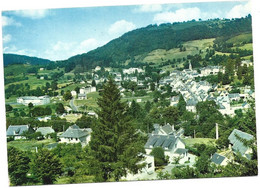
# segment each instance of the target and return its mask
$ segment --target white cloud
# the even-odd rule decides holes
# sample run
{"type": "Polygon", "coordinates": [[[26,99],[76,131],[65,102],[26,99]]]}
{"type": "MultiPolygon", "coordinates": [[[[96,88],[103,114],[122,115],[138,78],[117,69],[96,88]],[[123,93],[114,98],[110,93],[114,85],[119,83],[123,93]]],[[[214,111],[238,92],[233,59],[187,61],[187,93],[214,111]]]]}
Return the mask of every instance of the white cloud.
{"type": "Polygon", "coordinates": [[[7,35],[3,35],[3,43],[7,43],[11,41],[12,37],[10,34],[5,34],[7,35]]]}
{"type": "Polygon", "coordinates": [[[198,20],[197,19],[201,18],[201,12],[199,8],[195,7],[193,8],[188,8],[184,9],[184,8],[176,10],[175,12],[168,11],[156,14],[154,17],[154,22],[159,23],[157,24],[169,22],[171,23],[176,22],[188,21],[194,19],[198,20]]]}
{"type": "Polygon", "coordinates": [[[98,47],[102,45],[104,45],[104,43],[100,42],[92,37],[81,42],[69,42],[59,41],[56,43],[51,45],[50,48],[45,51],[43,57],[52,60],[62,60],[66,59],[75,55],[82,54],[97,48],[98,47]]]}
{"type": "Polygon", "coordinates": [[[22,49],[22,50],[17,48],[15,45],[10,45],[12,46],[7,46],[3,48],[3,52],[6,53],[16,54],[21,55],[25,55],[30,56],[39,57],[36,51],[37,50],[26,49],[22,49]]]}
{"type": "Polygon", "coordinates": [[[158,4],[148,4],[146,5],[141,5],[137,8],[133,10],[136,12],[157,12],[162,11],[162,5],[158,4]]]}
{"type": "Polygon", "coordinates": [[[3,28],[5,26],[11,26],[12,25],[17,26],[21,26],[21,23],[16,22],[14,19],[6,16],[2,16],[2,24],[3,28]]]}
{"type": "Polygon", "coordinates": [[[14,12],[17,15],[23,17],[34,19],[40,19],[46,17],[49,13],[50,12],[46,9],[41,9],[35,10],[31,9],[33,10],[18,10],[14,12]]]}
{"type": "Polygon", "coordinates": [[[118,36],[124,34],[124,33],[132,30],[136,28],[135,24],[134,24],[131,22],[129,22],[125,20],[122,20],[118,21],[111,25],[108,31],[109,33],[109,34],[118,36]]]}
{"type": "Polygon", "coordinates": [[[92,38],[82,41],[78,47],[77,49],[76,47],[75,54],[80,54],[85,53],[98,47],[99,45],[100,47],[100,43],[96,40],[97,39],[92,38]]]}
{"type": "Polygon", "coordinates": [[[243,5],[237,5],[235,6],[227,13],[226,18],[240,18],[246,16],[251,13],[251,3],[250,0],[247,4],[243,5]]]}

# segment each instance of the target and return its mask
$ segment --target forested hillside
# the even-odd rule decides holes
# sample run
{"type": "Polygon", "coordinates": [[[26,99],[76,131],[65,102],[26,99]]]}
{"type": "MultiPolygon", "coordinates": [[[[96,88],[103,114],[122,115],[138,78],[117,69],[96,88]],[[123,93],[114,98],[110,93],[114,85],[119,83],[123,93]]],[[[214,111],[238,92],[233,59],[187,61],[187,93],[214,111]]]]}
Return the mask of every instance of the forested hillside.
{"type": "Polygon", "coordinates": [[[51,62],[50,60],[34,57],[24,56],[26,55],[9,54],[4,54],[3,57],[4,62],[4,66],[6,66],[12,64],[24,64],[28,63],[32,65],[39,65],[43,64],[43,65],[51,62]]]}
{"type": "Polygon", "coordinates": [[[251,23],[251,17],[249,14],[247,17],[238,19],[228,20],[229,19],[222,20],[218,19],[205,21],[192,21],[179,23],[155,25],[150,25],[144,28],[137,29],[127,33],[118,38],[111,41],[102,47],[84,54],[72,57],[65,61],[62,61],[63,64],[69,66],[68,70],[73,69],[76,65],[80,65],[84,69],[92,68],[98,65],[103,66],[116,66],[119,64],[123,64],[127,62],[137,63],[141,60],[135,57],[142,55],[143,56],[156,49],[164,49],[168,50],[173,48],[180,47],[185,42],[195,40],[213,38],[217,38],[228,40],[228,39],[243,33],[251,32],[252,28],[251,23]]]}

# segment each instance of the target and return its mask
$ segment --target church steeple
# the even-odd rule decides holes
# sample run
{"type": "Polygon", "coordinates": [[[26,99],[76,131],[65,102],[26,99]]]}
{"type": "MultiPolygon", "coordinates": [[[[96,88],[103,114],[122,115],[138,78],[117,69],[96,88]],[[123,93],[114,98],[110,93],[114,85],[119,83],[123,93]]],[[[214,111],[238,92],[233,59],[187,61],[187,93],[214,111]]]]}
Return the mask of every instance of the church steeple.
{"type": "Polygon", "coordinates": [[[189,70],[193,71],[192,70],[192,66],[190,60],[189,62],[189,70]]]}

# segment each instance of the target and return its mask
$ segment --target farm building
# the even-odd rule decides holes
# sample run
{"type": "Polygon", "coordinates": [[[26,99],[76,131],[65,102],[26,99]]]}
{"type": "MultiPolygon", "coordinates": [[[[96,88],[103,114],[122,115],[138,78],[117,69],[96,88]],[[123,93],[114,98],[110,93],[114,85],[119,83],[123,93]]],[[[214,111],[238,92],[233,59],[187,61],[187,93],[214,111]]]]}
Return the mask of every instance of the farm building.
{"type": "Polygon", "coordinates": [[[50,103],[50,97],[48,96],[42,96],[38,97],[34,96],[25,96],[17,98],[17,103],[25,105],[29,105],[27,104],[32,103],[34,106],[39,105],[44,105],[50,103]]]}

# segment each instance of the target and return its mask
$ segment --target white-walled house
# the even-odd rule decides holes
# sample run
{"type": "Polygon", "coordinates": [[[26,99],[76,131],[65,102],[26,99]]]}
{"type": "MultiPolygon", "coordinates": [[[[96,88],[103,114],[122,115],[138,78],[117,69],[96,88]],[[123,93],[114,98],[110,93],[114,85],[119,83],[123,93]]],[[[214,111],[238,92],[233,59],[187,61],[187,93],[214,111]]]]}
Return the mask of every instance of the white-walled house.
{"type": "Polygon", "coordinates": [[[146,164],[146,166],[140,170],[137,174],[127,173],[127,176],[124,178],[122,179],[131,180],[135,180],[142,179],[142,176],[145,175],[145,176],[153,174],[155,171],[155,169],[154,156],[143,154],[142,154],[144,157],[144,159],[137,164],[147,163],[146,164]]]}
{"type": "Polygon", "coordinates": [[[73,143],[71,144],[77,143],[81,143],[83,147],[89,143],[91,137],[91,133],[93,131],[89,128],[87,129],[80,129],[77,125],[73,124],[75,125],[70,126],[64,133],[59,136],[60,138],[60,142],[63,143],[73,143]]]}
{"type": "Polygon", "coordinates": [[[71,93],[72,96],[75,97],[76,97],[77,93],[75,90],[72,90],[71,93]]]}
{"type": "Polygon", "coordinates": [[[78,94],[78,98],[79,100],[83,100],[87,99],[87,95],[85,94],[80,94],[82,93],[78,94]]]}
{"type": "Polygon", "coordinates": [[[34,133],[34,130],[28,125],[10,125],[7,130],[6,133],[7,138],[12,137],[16,140],[17,139],[25,139],[25,136],[24,138],[23,133],[28,131],[29,132],[34,133]]]}
{"type": "Polygon", "coordinates": [[[153,148],[158,147],[162,147],[164,150],[165,156],[169,156],[169,161],[172,162],[174,157],[186,157],[187,155],[188,150],[186,149],[185,148],[185,144],[180,138],[173,135],[151,135],[145,145],[145,148],[146,154],[150,154],[153,148]]]}

